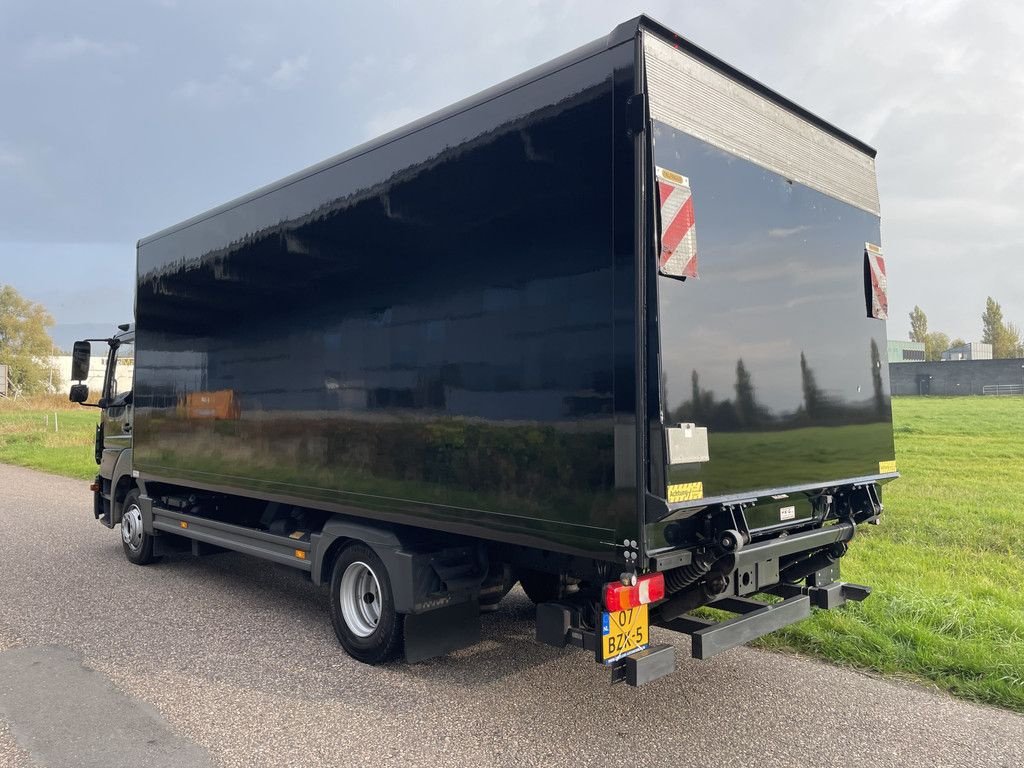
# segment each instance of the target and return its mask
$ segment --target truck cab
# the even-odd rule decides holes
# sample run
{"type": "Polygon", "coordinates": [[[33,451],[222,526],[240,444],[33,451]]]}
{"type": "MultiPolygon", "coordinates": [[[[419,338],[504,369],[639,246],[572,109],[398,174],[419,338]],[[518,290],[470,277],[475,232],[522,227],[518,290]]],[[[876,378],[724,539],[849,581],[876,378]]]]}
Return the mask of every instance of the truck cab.
{"type": "Polygon", "coordinates": [[[74,346],[72,379],[80,383],[72,385],[69,398],[73,401],[85,406],[97,407],[101,412],[95,435],[95,456],[99,469],[94,485],[94,514],[104,525],[111,528],[120,522],[123,502],[134,483],[132,473],[132,443],[135,332],[133,324],[118,325],[118,332],[107,339],[92,339],[77,341],[74,346]],[[102,389],[91,402],[87,385],[83,383],[89,376],[88,366],[94,344],[106,344],[108,348],[106,358],[102,389]]]}

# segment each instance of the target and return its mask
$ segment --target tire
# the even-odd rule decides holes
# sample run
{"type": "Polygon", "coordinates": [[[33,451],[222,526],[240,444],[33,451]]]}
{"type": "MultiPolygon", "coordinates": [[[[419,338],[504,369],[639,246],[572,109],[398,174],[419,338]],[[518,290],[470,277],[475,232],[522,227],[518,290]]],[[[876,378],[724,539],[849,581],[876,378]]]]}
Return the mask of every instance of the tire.
{"type": "Polygon", "coordinates": [[[559,575],[538,571],[524,569],[519,572],[519,581],[525,593],[534,604],[556,601],[561,597],[561,580],[559,575]]]}
{"type": "Polygon", "coordinates": [[[372,665],[380,664],[400,658],[404,651],[404,615],[396,613],[390,579],[383,562],[373,550],[361,542],[354,542],[345,547],[335,560],[332,571],[330,613],[332,624],[339,641],[349,655],[361,662],[372,665]]]}
{"type": "Polygon", "coordinates": [[[137,489],[133,489],[127,495],[123,503],[120,527],[121,531],[122,545],[126,558],[135,565],[146,565],[156,562],[159,558],[153,556],[153,536],[143,530],[141,510],[138,501],[140,493],[137,489]]]}

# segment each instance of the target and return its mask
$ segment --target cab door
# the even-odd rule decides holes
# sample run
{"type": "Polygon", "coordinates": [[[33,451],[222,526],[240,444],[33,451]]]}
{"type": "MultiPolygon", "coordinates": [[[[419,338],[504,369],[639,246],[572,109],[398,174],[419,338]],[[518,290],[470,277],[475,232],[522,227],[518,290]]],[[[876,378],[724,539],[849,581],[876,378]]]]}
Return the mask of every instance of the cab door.
{"type": "Polygon", "coordinates": [[[134,363],[134,334],[118,337],[109,352],[103,390],[102,401],[105,406],[102,412],[101,420],[103,439],[103,453],[100,473],[103,477],[110,478],[120,453],[132,444],[131,435],[133,424],[132,394],[134,363]]]}

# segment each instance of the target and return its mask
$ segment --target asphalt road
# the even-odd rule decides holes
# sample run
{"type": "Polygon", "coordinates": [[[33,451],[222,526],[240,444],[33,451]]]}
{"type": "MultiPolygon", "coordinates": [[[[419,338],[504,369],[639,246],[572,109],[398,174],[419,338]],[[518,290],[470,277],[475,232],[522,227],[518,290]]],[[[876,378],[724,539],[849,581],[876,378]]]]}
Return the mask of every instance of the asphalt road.
{"type": "Polygon", "coordinates": [[[1024,765],[1024,717],[956,700],[916,686],[885,681],[811,660],[740,649],[707,662],[688,660],[688,639],[657,630],[655,640],[675,642],[680,660],[675,674],[639,689],[608,685],[605,673],[580,651],[548,649],[532,643],[532,604],[516,589],[496,613],[484,617],[484,641],[473,648],[433,662],[370,669],[343,654],[328,623],[328,595],[291,570],[228,553],[196,560],[182,556],[147,567],[132,566],[122,556],[119,535],[94,522],[86,483],[0,465],[0,766],[281,766],[352,765],[562,766],[566,765],[699,766],[1014,766],[1024,765]]]}

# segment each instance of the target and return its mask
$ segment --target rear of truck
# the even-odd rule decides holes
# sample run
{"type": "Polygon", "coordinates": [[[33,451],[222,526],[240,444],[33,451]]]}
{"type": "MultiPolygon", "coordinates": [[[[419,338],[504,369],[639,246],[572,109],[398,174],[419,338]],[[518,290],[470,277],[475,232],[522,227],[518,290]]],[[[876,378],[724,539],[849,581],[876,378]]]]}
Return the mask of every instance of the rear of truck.
{"type": "Polygon", "coordinates": [[[557,641],[564,627],[572,642],[594,650],[598,660],[612,667],[612,678],[640,684],[672,669],[671,647],[650,645],[649,626],[659,625],[692,635],[694,656],[703,659],[807,617],[813,607],[829,609],[868,596],[870,588],[839,581],[839,563],[860,524],[879,522],[882,486],[896,475],[886,345],[886,280],[873,150],[645,17],[635,21],[637,80],[644,88],[633,101],[637,163],[639,316],[647,318],[637,333],[647,364],[638,374],[640,409],[648,417],[638,436],[647,489],[639,505],[639,566],[604,586],[591,639],[586,630],[572,635],[576,614],[552,606],[539,613],[539,635],[557,641]],[[709,604],[734,616],[714,622],[690,612],[709,604]]]}

